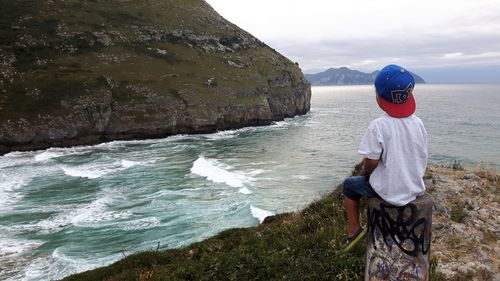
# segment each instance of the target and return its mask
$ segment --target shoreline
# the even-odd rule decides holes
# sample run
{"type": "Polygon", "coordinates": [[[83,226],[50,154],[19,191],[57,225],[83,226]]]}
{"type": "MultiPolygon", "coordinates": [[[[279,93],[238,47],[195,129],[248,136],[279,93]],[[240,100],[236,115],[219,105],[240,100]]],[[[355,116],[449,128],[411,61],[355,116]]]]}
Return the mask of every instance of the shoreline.
{"type": "Polygon", "coordinates": [[[303,116],[309,114],[309,111],[302,113],[302,112],[294,116],[284,116],[286,117],[267,120],[258,120],[240,125],[218,127],[214,125],[213,127],[207,128],[187,130],[180,128],[178,132],[172,133],[158,132],[160,133],[142,133],[144,134],[135,133],[115,135],[90,135],[72,139],[60,140],[56,140],[52,142],[46,142],[19,144],[4,144],[0,143],[0,157],[12,152],[21,152],[45,150],[51,148],[68,148],[72,147],[97,145],[117,141],[142,141],[167,138],[169,137],[183,135],[194,135],[211,134],[231,130],[237,130],[246,128],[270,126],[275,122],[285,121],[287,119],[303,116]]]}

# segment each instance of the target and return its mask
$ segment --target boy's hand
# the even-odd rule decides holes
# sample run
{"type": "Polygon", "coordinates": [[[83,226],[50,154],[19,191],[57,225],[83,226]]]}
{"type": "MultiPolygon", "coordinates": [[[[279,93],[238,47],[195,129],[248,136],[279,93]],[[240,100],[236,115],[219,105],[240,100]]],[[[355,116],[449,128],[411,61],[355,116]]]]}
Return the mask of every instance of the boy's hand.
{"type": "Polygon", "coordinates": [[[359,175],[362,176],[369,176],[377,166],[379,162],[379,160],[375,160],[366,158],[364,158],[362,168],[359,175]]]}

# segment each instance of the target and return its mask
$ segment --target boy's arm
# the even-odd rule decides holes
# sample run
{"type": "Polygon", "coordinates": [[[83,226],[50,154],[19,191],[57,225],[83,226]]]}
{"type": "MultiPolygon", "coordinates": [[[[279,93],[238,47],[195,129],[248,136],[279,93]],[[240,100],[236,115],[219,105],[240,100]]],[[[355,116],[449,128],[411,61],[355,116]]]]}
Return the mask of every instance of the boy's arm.
{"type": "Polygon", "coordinates": [[[361,176],[369,176],[377,166],[379,162],[379,160],[375,160],[366,158],[364,158],[362,168],[359,174],[361,176]]]}

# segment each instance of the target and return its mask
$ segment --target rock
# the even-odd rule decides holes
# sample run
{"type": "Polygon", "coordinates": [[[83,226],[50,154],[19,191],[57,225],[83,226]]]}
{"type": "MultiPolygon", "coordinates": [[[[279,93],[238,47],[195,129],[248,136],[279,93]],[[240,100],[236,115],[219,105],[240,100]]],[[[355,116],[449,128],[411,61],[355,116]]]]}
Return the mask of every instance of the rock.
{"type": "Polygon", "coordinates": [[[498,204],[498,183],[495,179],[496,172],[485,173],[484,171],[473,173],[469,171],[461,171],[435,166],[431,166],[433,173],[432,177],[438,179],[430,192],[434,200],[435,209],[433,219],[431,253],[439,258],[437,271],[445,275],[447,279],[456,280],[466,277],[467,280],[497,280],[493,277],[497,274],[500,249],[497,242],[500,228],[500,204],[498,204]],[[456,216],[465,215],[464,219],[455,221],[450,219],[454,211],[456,216]]]}
{"type": "Polygon", "coordinates": [[[203,0],[187,1],[180,3],[169,1],[128,1],[116,0],[92,2],[91,1],[8,1],[2,4],[0,55],[0,154],[15,150],[28,150],[59,146],[96,143],[110,140],[163,137],[180,133],[204,133],[256,125],[267,125],[274,121],[307,113],[310,107],[311,89],[297,65],[246,32],[221,17],[203,0]]]}
{"type": "Polygon", "coordinates": [[[434,212],[439,215],[442,215],[449,214],[450,210],[447,207],[443,202],[434,202],[434,212]]]}
{"type": "Polygon", "coordinates": [[[464,176],[463,178],[467,180],[478,181],[480,180],[480,177],[474,174],[470,173],[465,175],[464,176]]]}

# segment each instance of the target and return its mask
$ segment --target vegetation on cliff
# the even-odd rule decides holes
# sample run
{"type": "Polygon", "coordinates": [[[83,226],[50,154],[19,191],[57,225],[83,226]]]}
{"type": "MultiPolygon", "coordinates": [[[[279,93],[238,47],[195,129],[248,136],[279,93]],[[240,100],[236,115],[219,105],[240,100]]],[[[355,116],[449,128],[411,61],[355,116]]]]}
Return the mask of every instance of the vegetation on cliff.
{"type": "MultiPolygon", "coordinates": [[[[335,191],[324,196],[300,212],[286,213],[266,218],[263,224],[255,227],[227,230],[211,238],[184,248],[140,253],[128,257],[109,266],[70,276],[63,280],[76,280],[220,280],[364,280],[364,242],[351,253],[342,253],[338,251],[345,238],[346,219],[342,202],[341,185],[335,191]]],[[[495,237],[498,237],[498,222],[500,215],[498,191],[500,184],[500,175],[493,171],[481,167],[472,171],[456,169],[449,167],[430,166],[426,172],[425,179],[429,194],[433,197],[435,205],[431,251],[432,259],[430,280],[494,280],[499,274],[498,265],[499,253],[495,237]],[[466,215],[462,222],[455,222],[453,211],[458,206],[462,206],[466,215]],[[482,198],[476,203],[470,200],[478,196],[482,198]],[[478,203],[485,204],[480,208],[476,208],[478,203]]]]}
{"type": "Polygon", "coordinates": [[[220,16],[204,0],[168,1],[148,0],[130,1],[126,0],[88,1],[71,0],[63,1],[16,1],[0,0],[0,151],[41,148],[53,145],[68,145],[99,142],[103,140],[157,137],[178,133],[197,133],[253,125],[268,124],[274,120],[306,113],[310,106],[310,87],[297,65],[220,16]]]}

